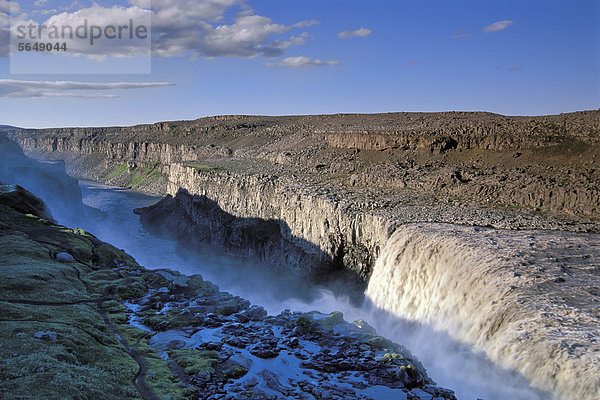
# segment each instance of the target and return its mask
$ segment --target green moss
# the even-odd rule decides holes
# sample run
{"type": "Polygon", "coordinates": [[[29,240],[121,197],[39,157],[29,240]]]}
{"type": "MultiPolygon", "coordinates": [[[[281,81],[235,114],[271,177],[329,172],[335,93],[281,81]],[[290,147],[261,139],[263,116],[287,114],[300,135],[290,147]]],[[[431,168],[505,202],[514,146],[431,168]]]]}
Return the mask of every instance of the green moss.
{"type": "Polygon", "coordinates": [[[189,278],[188,284],[188,288],[193,291],[199,296],[204,296],[218,292],[219,290],[218,286],[210,282],[203,280],[202,275],[194,275],[189,278]]]}
{"type": "Polygon", "coordinates": [[[380,336],[374,336],[364,342],[374,350],[384,350],[393,349],[397,347],[394,343],[387,339],[380,336]]]}
{"type": "Polygon", "coordinates": [[[131,382],[139,370],[136,362],[125,354],[122,347],[117,344],[110,346],[101,344],[93,337],[77,328],[57,323],[32,321],[20,322],[0,321],[0,357],[3,361],[3,366],[0,370],[0,391],[7,398],[141,398],[131,382]],[[32,338],[34,333],[42,330],[56,332],[57,341],[49,341],[32,338]]]}
{"type": "Polygon", "coordinates": [[[184,368],[184,372],[188,375],[194,375],[200,372],[214,373],[214,368],[218,362],[216,351],[201,351],[190,349],[185,349],[183,350],[174,350],[168,351],[169,357],[175,361],[180,367],[184,368]]]}
{"type": "Polygon", "coordinates": [[[396,353],[387,353],[383,356],[386,358],[391,360],[402,359],[404,358],[402,354],[396,353]]]}
{"type": "Polygon", "coordinates": [[[99,295],[110,295],[116,300],[123,300],[137,298],[144,296],[147,293],[148,289],[143,279],[139,277],[132,278],[130,277],[122,277],[114,271],[105,269],[89,273],[83,278],[92,290],[99,295]]]}
{"type": "Polygon", "coordinates": [[[148,179],[153,176],[157,177],[156,176],[156,172],[160,177],[160,172],[156,170],[157,166],[159,165],[158,162],[152,162],[149,166],[142,168],[137,168],[134,173],[130,180],[130,186],[133,187],[139,185],[143,181],[148,179]]]}
{"type": "Polygon", "coordinates": [[[161,358],[152,347],[149,346],[146,340],[149,336],[148,333],[127,324],[116,325],[117,332],[130,344],[134,344],[139,355],[142,356],[147,367],[145,380],[148,385],[156,394],[161,399],[185,399],[193,397],[194,392],[180,385],[178,380],[173,374],[166,361],[161,358]]]}
{"type": "Polygon", "coordinates": [[[0,319],[6,322],[15,321],[27,321],[76,327],[80,329],[106,345],[118,345],[118,342],[110,330],[103,322],[101,316],[96,308],[95,304],[53,305],[29,305],[6,302],[0,302],[0,319]]]}
{"type": "Polygon", "coordinates": [[[238,379],[246,375],[248,371],[249,370],[244,367],[240,366],[235,366],[223,372],[223,374],[224,378],[229,379],[238,379]]]}
{"type": "Polygon", "coordinates": [[[0,246],[2,252],[0,259],[0,299],[11,300],[46,301],[52,303],[85,301],[91,299],[84,286],[76,277],[72,267],[52,261],[46,252],[45,258],[33,259],[21,254],[16,254],[12,251],[18,251],[18,247],[11,238],[0,237],[0,246]]]}
{"type": "Polygon", "coordinates": [[[343,314],[342,313],[338,311],[333,311],[329,316],[318,321],[322,328],[328,329],[332,329],[335,326],[339,324],[344,322],[343,314]]]}
{"type": "Polygon", "coordinates": [[[128,167],[126,163],[124,163],[120,165],[108,176],[108,179],[111,179],[116,177],[122,174],[126,171],[128,167]]]}
{"type": "MultiPolygon", "coordinates": [[[[105,267],[118,266],[120,271],[133,270],[144,271],[130,256],[84,231],[55,225],[32,215],[21,214],[8,207],[0,205],[0,313],[0,359],[4,361],[0,373],[0,392],[3,398],[120,398],[137,399],[141,397],[133,383],[140,367],[117,337],[123,338],[148,368],[145,381],[159,398],[182,399],[199,396],[181,385],[165,361],[145,342],[149,334],[128,324],[128,310],[119,300],[140,297],[147,293],[148,282],[142,277],[133,277],[105,267]],[[75,262],[61,263],[55,260],[56,253],[66,251],[75,257],[75,262]],[[40,331],[50,331],[56,334],[56,340],[35,338],[34,334],[40,331]],[[99,307],[96,302],[100,296],[107,296],[99,307]],[[22,301],[35,301],[35,305],[21,304],[22,301]]],[[[168,322],[174,325],[181,324],[190,316],[168,315],[168,322]]],[[[196,278],[197,289],[206,288],[206,284],[196,278]]],[[[193,369],[204,365],[200,363],[187,365],[193,369]]],[[[148,273],[149,278],[158,279],[159,274],[148,273]]],[[[213,365],[208,356],[204,362],[213,365]]]]}
{"type": "Polygon", "coordinates": [[[164,276],[154,271],[146,271],[142,276],[143,280],[149,284],[160,286],[163,286],[168,288],[172,287],[172,282],[164,276]]]}
{"type": "Polygon", "coordinates": [[[234,299],[223,302],[219,303],[219,304],[216,309],[216,313],[221,315],[228,316],[237,312],[240,308],[240,306],[239,302],[234,299]]]}
{"type": "Polygon", "coordinates": [[[141,314],[143,323],[155,330],[160,331],[185,326],[193,326],[199,323],[190,313],[180,314],[180,309],[174,309],[163,313],[159,313],[153,310],[149,310],[141,314]]]}
{"type": "Polygon", "coordinates": [[[312,322],[312,318],[307,314],[303,314],[299,316],[298,316],[295,322],[297,326],[300,326],[307,329],[311,326],[312,322]]]}

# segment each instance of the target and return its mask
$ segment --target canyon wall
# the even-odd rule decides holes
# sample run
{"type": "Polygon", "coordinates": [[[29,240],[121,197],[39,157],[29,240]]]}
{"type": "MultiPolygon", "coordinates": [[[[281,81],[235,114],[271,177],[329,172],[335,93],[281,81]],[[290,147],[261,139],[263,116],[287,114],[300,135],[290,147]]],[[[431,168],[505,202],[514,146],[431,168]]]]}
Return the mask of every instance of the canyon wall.
{"type": "MultiPolygon", "coordinates": [[[[28,154],[33,156],[58,158],[67,160],[67,170],[76,177],[110,182],[111,172],[124,162],[133,169],[161,159],[160,171],[166,180],[166,186],[150,186],[154,194],[170,194],[175,196],[180,189],[186,189],[191,201],[182,201],[180,211],[190,216],[194,215],[192,195],[202,195],[213,200],[226,212],[241,218],[257,217],[279,221],[281,235],[316,260],[325,268],[348,268],[366,281],[381,248],[394,228],[392,221],[383,217],[367,213],[348,212],[342,203],[315,194],[312,189],[296,183],[291,179],[269,175],[250,175],[225,172],[205,172],[176,161],[193,156],[193,149],[148,143],[116,143],[96,140],[84,141],[73,139],[42,138],[13,136],[28,154]]],[[[289,266],[298,271],[302,269],[317,270],[319,265],[303,265],[305,259],[289,258],[289,266]]]]}
{"type": "MultiPolygon", "coordinates": [[[[366,281],[381,249],[397,226],[407,222],[445,222],[499,227],[592,230],[599,229],[594,220],[600,217],[600,169],[595,168],[600,130],[600,110],[543,117],[509,117],[486,113],[399,113],[368,115],[335,115],[286,117],[226,116],[125,127],[44,129],[30,130],[8,129],[9,135],[30,155],[44,158],[63,159],[70,175],[161,195],[174,194],[184,188],[190,196],[201,195],[215,201],[222,210],[237,217],[279,220],[281,235],[328,265],[348,268],[366,281]],[[547,218],[545,212],[575,217],[563,224],[547,218]],[[591,219],[591,224],[582,224],[580,218],[591,219]],[[537,164],[546,161],[550,164],[538,168],[537,164]],[[575,149],[564,143],[577,143],[575,149]]],[[[193,214],[187,203],[181,202],[183,212],[193,214]]],[[[302,268],[298,259],[293,267],[302,268]]]]}
{"type": "MultiPolygon", "coordinates": [[[[344,208],[344,204],[313,193],[310,188],[295,185],[293,181],[273,176],[252,176],[230,173],[205,173],[175,162],[168,167],[168,192],[175,196],[180,188],[184,188],[190,193],[205,196],[216,201],[223,210],[238,217],[246,218],[257,217],[279,221],[281,235],[306,253],[320,259],[325,264],[336,264],[348,268],[366,280],[381,248],[393,230],[392,221],[376,214],[348,212],[344,208]]],[[[315,266],[303,266],[290,259],[294,268],[311,268],[315,266]]],[[[191,215],[194,210],[187,206],[184,211],[191,215]]]]}

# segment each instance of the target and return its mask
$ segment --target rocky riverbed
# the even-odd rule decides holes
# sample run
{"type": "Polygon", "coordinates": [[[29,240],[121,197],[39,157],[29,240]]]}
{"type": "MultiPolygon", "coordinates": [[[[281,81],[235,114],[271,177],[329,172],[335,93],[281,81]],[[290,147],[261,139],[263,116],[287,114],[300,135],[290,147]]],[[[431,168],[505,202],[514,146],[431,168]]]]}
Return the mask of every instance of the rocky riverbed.
{"type": "MultiPolygon", "coordinates": [[[[384,290],[385,298],[377,298],[380,305],[401,304],[390,312],[443,328],[457,340],[478,345],[495,363],[517,369],[539,388],[553,390],[556,397],[595,396],[594,388],[589,387],[596,375],[584,367],[584,378],[569,375],[569,368],[558,362],[542,370],[531,367],[544,358],[519,344],[518,352],[496,351],[502,338],[494,333],[506,331],[516,315],[524,316],[527,328],[517,342],[534,344],[528,331],[551,320],[569,321],[576,329],[552,328],[551,352],[598,362],[597,354],[580,355],[577,340],[596,344],[598,320],[595,306],[597,263],[586,254],[580,256],[581,248],[593,249],[593,234],[600,231],[599,217],[600,191],[600,110],[542,117],[507,117],[484,113],[395,114],[276,117],[227,116],[126,127],[31,130],[7,129],[8,133],[28,154],[47,159],[64,160],[71,175],[159,194],[169,194],[163,208],[146,213],[146,219],[167,222],[176,215],[181,233],[211,232],[210,238],[194,234],[193,238],[248,253],[255,249],[255,258],[285,260],[282,266],[300,275],[346,270],[367,284],[371,280],[377,261],[386,254],[403,254],[401,233],[409,225],[432,227],[449,224],[441,236],[429,230],[418,240],[448,256],[438,265],[442,275],[428,267],[435,258],[416,253],[414,284],[407,291],[434,283],[434,293],[453,293],[450,279],[441,279],[444,272],[455,278],[481,246],[493,254],[496,250],[482,241],[462,252],[458,224],[475,236],[481,227],[498,231],[488,236],[519,238],[515,248],[523,249],[506,263],[524,262],[510,277],[501,258],[464,274],[481,283],[492,273],[497,293],[510,293],[511,304],[526,304],[518,310],[536,310],[525,315],[492,300],[495,315],[499,316],[489,334],[481,334],[478,329],[454,330],[445,324],[449,297],[439,295],[427,310],[412,311],[401,303],[405,298],[395,290],[384,290]],[[562,232],[573,232],[573,243],[556,257],[547,257],[537,238],[546,238],[549,243],[562,243],[562,232]],[[568,295],[569,291],[586,295],[585,305],[568,295]],[[499,231],[521,231],[514,235],[499,231]],[[515,362],[516,353],[525,355],[515,362]]],[[[467,292],[456,298],[462,310],[471,310],[477,320],[480,301],[467,292]]],[[[391,255],[385,270],[395,277],[402,269],[391,255]]],[[[380,279],[391,287],[402,287],[403,281],[380,279]]],[[[513,247],[509,241],[500,240],[500,253],[513,247]]]]}
{"type": "Polygon", "coordinates": [[[1,356],[5,363],[0,374],[0,389],[4,396],[12,398],[143,398],[264,399],[291,398],[368,399],[372,398],[455,399],[452,391],[435,386],[420,363],[403,347],[380,336],[364,321],[345,322],[341,313],[295,313],[287,311],[270,317],[263,308],[224,292],[198,275],[188,277],[169,270],[149,271],[140,266],[127,254],[83,231],[54,224],[45,204],[30,193],[18,186],[0,185],[0,292],[1,356]]]}

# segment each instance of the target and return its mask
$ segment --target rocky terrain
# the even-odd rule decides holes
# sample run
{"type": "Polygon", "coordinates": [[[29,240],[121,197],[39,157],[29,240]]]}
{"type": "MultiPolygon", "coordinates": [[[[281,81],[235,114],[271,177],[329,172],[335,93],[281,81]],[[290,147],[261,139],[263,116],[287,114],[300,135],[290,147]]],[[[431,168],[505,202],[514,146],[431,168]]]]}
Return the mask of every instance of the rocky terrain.
{"type": "Polygon", "coordinates": [[[600,110],[540,117],[508,117],[486,113],[410,113],[282,117],[228,116],[129,127],[5,130],[29,155],[52,160],[64,160],[70,175],[169,196],[156,206],[139,211],[147,227],[159,232],[161,227],[178,237],[206,242],[274,263],[302,277],[322,277],[343,270],[369,286],[368,299],[397,316],[436,326],[449,332],[457,340],[474,345],[496,363],[517,370],[538,388],[552,390],[557,398],[594,398],[595,369],[579,359],[598,365],[597,352],[583,357],[578,348],[595,348],[598,327],[596,279],[598,265],[594,235],[600,231],[600,159],[600,110]],[[410,280],[400,280],[405,243],[413,225],[423,228],[421,252],[413,258],[410,280]],[[459,225],[476,237],[481,227],[496,232],[463,249],[461,229],[441,228],[459,225]],[[455,280],[462,275],[481,285],[482,298],[469,292],[469,286],[455,280]],[[480,251],[495,261],[473,263],[472,256],[480,251]],[[551,258],[538,242],[554,243],[557,250],[551,258]],[[459,303],[464,319],[451,318],[459,303]],[[545,365],[539,354],[549,352],[552,356],[545,365]],[[421,292],[431,294],[426,301],[418,300],[421,292]],[[564,321],[569,328],[556,327],[556,321],[564,321]],[[538,340],[550,331],[551,340],[538,340]],[[567,294],[582,293],[586,300],[576,297],[567,294]],[[568,247],[561,246],[567,236],[568,247]]]}
{"type": "MultiPolygon", "coordinates": [[[[191,195],[205,195],[227,213],[240,217],[278,220],[283,237],[314,258],[316,262],[302,262],[296,257],[289,257],[291,266],[296,270],[342,265],[366,281],[387,238],[401,224],[415,222],[439,222],[513,229],[554,229],[576,231],[599,231],[600,201],[600,142],[600,110],[540,117],[509,117],[487,113],[406,113],[283,117],[227,116],[126,127],[46,129],[42,130],[4,129],[28,154],[49,159],[65,160],[71,175],[158,194],[176,195],[181,187],[191,195]]],[[[191,222],[192,210],[181,208],[191,222]]]]}
{"type": "Polygon", "coordinates": [[[5,398],[25,398],[260,399],[294,398],[299,399],[368,399],[372,398],[455,399],[452,391],[435,386],[420,363],[404,348],[380,336],[364,321],[345,322],[341,313],[285,313],[269,317],[263,308],[224,292],[198,275],[188,277],[169,270],[148,271],[127,254],[83,231],[54,224],[45,203],[21,187],[0,184],[0,337],[0,356],[4,361],[0,376],[0,391],[5,398]]]}

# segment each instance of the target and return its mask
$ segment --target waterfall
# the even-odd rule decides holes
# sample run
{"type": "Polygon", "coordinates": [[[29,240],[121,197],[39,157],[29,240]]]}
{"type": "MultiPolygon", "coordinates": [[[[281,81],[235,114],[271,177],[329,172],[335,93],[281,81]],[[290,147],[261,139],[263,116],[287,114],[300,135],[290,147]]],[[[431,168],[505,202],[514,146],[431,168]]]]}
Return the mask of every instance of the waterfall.
{"type": "MultiPolygon", "coordinates": [[[[600,399],[600,349],[597,338],[598,318],[588,314],[586,307],[560,300],[546,277],[540,277],[538,273],[542,268],[525,261],[527,253],[545,238],[536,239],[534,234],[501,232],[490,229],[433,224],[401,226],[389,239],[376,263],[366,293],[366,300],[371,306],[385,311],[405,320],[426,324],[437,330],[446,332],[454,339],[484,352],[490,360],[502,367],[521,373],[534,387],[554,393],[557,398],[580,399],[600,399]]],[[[545,265],[546,275],[553,277],[554,269],[545,265]]],[[[564,238],[554,238],[557,244],[564,238]]],[[[579,290],[578,285],[570,290],[579,290]]]]}

